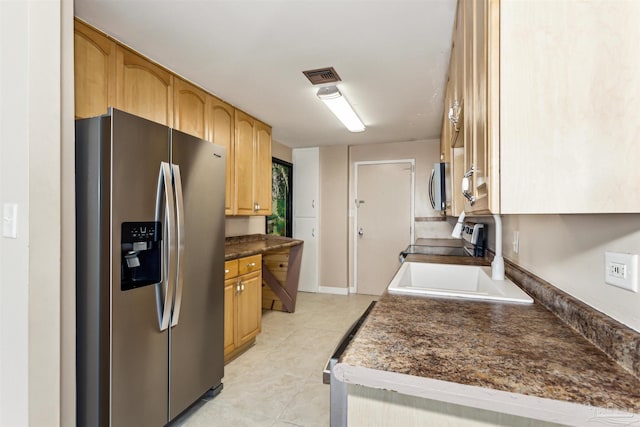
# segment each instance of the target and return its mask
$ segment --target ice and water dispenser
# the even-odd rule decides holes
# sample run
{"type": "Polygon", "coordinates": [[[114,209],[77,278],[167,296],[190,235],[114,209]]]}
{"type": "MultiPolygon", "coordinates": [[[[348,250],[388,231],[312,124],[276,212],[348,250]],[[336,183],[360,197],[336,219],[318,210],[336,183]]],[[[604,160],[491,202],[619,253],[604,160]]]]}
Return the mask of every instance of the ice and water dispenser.
{"type": "Polygon", "coordinates": [[[162,280],[161,264],[162,248],[162,222],[123,222],[121,232],[121,289],[124,291],[158,283],[162,280]]]}

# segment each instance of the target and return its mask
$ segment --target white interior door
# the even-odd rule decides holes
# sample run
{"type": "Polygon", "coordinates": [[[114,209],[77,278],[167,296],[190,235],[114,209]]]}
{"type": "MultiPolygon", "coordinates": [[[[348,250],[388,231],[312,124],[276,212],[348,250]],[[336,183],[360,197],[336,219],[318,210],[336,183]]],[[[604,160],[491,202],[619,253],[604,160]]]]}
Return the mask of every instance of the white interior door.
{"type": "Polygon", "coordinates": [[[372,163],[356,163],[356,209],[355,234],[356,266],[355,271],[356,293],[379,295],[384,291],[399,266],[399,253],[412,242],[413,210],[413,163],[408,161],[402,162],[372,163]]]}

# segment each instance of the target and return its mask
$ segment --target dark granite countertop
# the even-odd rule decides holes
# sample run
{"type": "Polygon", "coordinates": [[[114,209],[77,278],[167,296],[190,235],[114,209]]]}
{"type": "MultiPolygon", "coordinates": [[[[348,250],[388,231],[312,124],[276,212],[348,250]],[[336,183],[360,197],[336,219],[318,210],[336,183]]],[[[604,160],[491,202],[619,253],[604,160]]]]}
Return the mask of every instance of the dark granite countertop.
{"type": "Polygon", "coordinates": [[[303,244],[302,240],[279,236],[260,234],[253,234],[243,236],[231,237],[225,238],[225,261],[263,253],[274,250],[286,248],[303,244]]]}
{"type": "MultiPolygon", "coordinates": [[[[515,405],[505,412],[578,425],[593,417],[598,408],[636,414],[626,421],[638,422],[640,410],[640,380],[622,367],[540,304],[516,304],[385,294],[380,299],[336,367],[336,376],[345,382],[388,389],[439,400],[437,392],[421,394],[420,387],[439,387],[427,382],[417,384],[412,379],[436,380],[465,386],[450,393],[454,400],[466,393],[477,398],[481,389],[495,391],[485,402],[476,406],[501,412],[504,406],[515,405]],[[580,406],[558,407],[554,401],[588,406],[582,408],[584,418],[562,418],[562,411],[572,411],[580,406]],[[518,413],[520,407],[533,404],[539,413],[518,413]],[[506,391],[500,404],[493,408],[489,402],[501,393],[506,391]],[[552,412],[542,410],[545,402],[551,402],[552,412]],[[376,373],[384,374],[382,383],[376,380],[376,373]],[[516,406],[518,396],[525,396],[516,406]]],[[[421,257],[422,262],[453,262],[452,257],[421,257]]]]}

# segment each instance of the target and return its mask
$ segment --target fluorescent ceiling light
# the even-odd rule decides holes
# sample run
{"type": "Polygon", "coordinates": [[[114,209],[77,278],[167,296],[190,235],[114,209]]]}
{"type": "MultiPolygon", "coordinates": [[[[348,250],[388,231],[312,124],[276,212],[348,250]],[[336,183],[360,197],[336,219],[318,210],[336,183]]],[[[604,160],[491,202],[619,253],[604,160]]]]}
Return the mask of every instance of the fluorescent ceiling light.
{"type": "Polygon", "coordinates": [[[326,87],[322,87],[318,90],[317,95],[340,121],[344,124],[347,129],[352,132],[361,132],[365,130],[365,126],[346,99],[341,93],[336,86],[330,86],[326,87]]]}

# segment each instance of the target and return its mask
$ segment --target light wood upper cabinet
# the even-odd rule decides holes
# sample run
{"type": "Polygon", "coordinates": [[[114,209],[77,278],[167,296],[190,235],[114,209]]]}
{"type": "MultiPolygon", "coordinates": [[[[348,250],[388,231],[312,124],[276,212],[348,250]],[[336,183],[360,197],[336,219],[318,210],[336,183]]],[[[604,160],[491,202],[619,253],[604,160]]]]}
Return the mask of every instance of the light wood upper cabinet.
{"type": "Polygon", "coordinates": [[[82,118],[92,117],[107,113],[108,107],[115,104],[115,55],[116,43],[83,23],[76,20],[74,24],[74,64],[75,96],[75,118],[82,118]]]}
{"type": "Polygon", "coordinates": [[[209,96],[205,91],[175,76],[173,93],[174,113],[173,128],[202,139],[206,139],[207,133],[207,100],[209,96]]]}
{"type": "Polygon", "coordinates": [[[191,83],[177,76],[82,22],[76,19],[74,35],[75,41],[75,118],[92,117],[106,113],[110,106],[165,125],[225,147],[227,155],[226,166],[226,186],[225,215],[271,215],[271,127],[246,114],[191,83]]]}
{"type": "Polygon", "coordinates": [[[271,208],[271,129],[267,126],[241,111],[236,110],[236,135],[234,155],[235,159],[235,181],[236,193],[234,213],[240,215],[270,215],[271,208]]]}
{"type": "Polygon", "coordinates": [[[455,30],[454,35],[455,35],[452,49],[450,65],[450,74],[449,79],[451,83],[450,92],[450,100],[445,113],[450,118],[451,132],[450,139],[452,147],[462,147],[464,143],[461,130],[463,126],[464,108],[465,60],[465,42],[464,44],[465,26],[464,14],[465,8],[465,1],[461,0],[457,7],[455,30]]]}
{"type": "Polygon", "coordinates": [[[254,192],[255,203],[257,204],[257,208],[255,212],[258,215],[270,215],[272,211],[272,160],[271,147],[272,143],[271,132],[271,127],[261,122],[256,120],[255,159],[254,167],[255,169],[254,183],[255,187],[254,192]]]}
{"type": "Polygon", "coordinates": [[[207,139],[218,145],[225,147],[227,156],[226,163],[226,186],[225,209],[225,215],[233,215],[233,204],[235,193],[235,153],[234,149],[235,133],[235,110],[232,106],[213,96],[209,96],[207,106],[207,114],[208,134],[207,139]]]}
{"type": "Polygon", "coordinates": [[[467,77],[465,81],[466,107],[464,118],[465,172],[469,183],[469,187],[466,193],[466,201],[465,212],[485,213],[490,211],[489,200],[489,153],[487,129],[487,120],[488,98],[487,90],[488,80],[487,46],[488,14],[488,0],[465,1],[465,48],[466,54],[465,73],[467,77]]]}
{"type": "MultiPolygon", "coordinates": [[[[636,96],[640,87],[640,44],[640,26],[627,17],[640,15],[640,2],[623,2],[616,7],[600,2],[550,2],[495,0],[460,0],[459,5],[464,11],[464,132],[464,162],[467,173],[473,165],[469,190],[475,201],[465,203],[465,211],[476,214],[500,213],[515,214],[640,213],[640,198],[628,196],[640,193],[640,157],[636,113],[640,108],[640,97],[636,96]]],[[[454,176],[454,189],[461,184],[454,176]]],[[[452,150],[454,164],[457,157],[452,150]]]]}
{"type": "Polygon", "coordinates": [[[449,171],[451,178],[451,200],[446,210],[446,214],[450,216],[458,216],[463,209],[465,204],[460,185],[465,171],[464,156],[464,107],[465,63],[464,59],[465,49],[464,39],[465,31],[465,23],[464,16],[466,1],[460,0],[457,7],[456,20],[446,89],[441,139],[441,157],[442,161],[449,163],[449,171]]]}
{"type": "Polygon", "coordinates": [[[122,110],[162,124],[168,126],[173,126],[173,75],[166,70],[156,65],[133,52],[121,46],[117,46],[116,53],[116,107],[122,110]]]}
{"type": "Polygon", "coordinates": [[[254,143],[255,123],[254,119],[250,116],[238,110],[237,109],[235,119],[236,136],[235,143],[235,182],[236,192],[234,213],[241,215],[254,215],[253,181],[254,143]]]}

